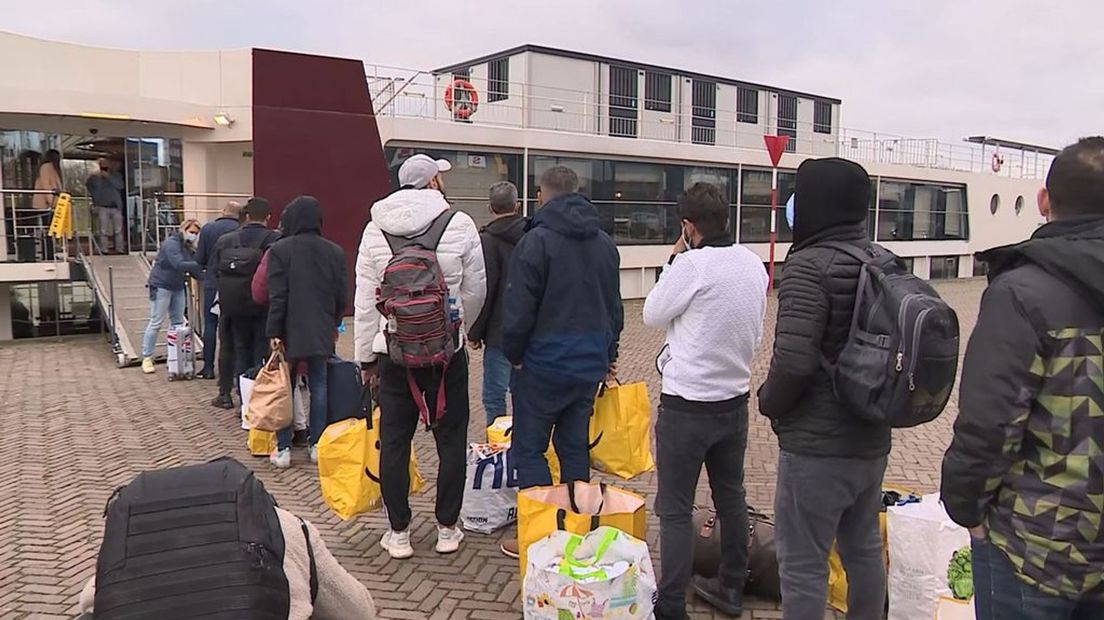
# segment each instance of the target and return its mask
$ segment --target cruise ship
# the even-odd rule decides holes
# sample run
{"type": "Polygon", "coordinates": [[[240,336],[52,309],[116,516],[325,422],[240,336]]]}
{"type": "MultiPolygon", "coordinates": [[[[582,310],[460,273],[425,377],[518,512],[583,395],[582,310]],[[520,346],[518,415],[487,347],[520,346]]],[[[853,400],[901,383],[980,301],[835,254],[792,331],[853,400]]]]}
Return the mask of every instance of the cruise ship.
{"type": "Polygon", "coordinates": [[[1028,237],[1041,221],[1033,203],[1056,150],[989,136],[971,136],[956,144],[841,127],[840,98],[669,67],[529,44],[429,70],[377,66],[360,60],[260,49],[195,52],[153,52],[97,48],[0,33],[0,51],[29,61],[0,75],[0,190],[4,215],[0,230],[0,295],[0,340],[105,330],[122,364],[131,363],[148,310],[144,293],[145,278],[159,242],[185,218],[212,219],[224,201],[264,195],[278,208],[300,193],[315,195],[323,205],[325,234],[344,247],[351,264],[372,203],[395,188],[398,165],[414,152],[447,159],[454,165],[444,181],[449,202],[481,223],[488,221],[487,187],[504,179],[517,184],[528,214],[536,209],[536,178],[551,165],[565,165],[575,170],[621,252],[621,295],[643,298],[654,284],[680,229],[675,207],[679,194],[699,180],[717,184],[730,201],[733,238],[774,264],[777,279],[792,238],[784,217],[771,209],[772,164],[763,136],[789,137],[778,167],[778,205],[792,194],[794,170],[805,158],[839,156],[863,163],[874,181],[869,220],[870,237],[904,258],[915,274],[930,279],[982,276],[986,267],[973,259],[973,252],[1028,237]],[[84,180],[104,165],[122,181],[126,220],[125,248],[101,239],[84,180]],[[72,238],[51,238],[39,172],[49,150],[59,151],[64,190],[72,195],[72,238]]]}

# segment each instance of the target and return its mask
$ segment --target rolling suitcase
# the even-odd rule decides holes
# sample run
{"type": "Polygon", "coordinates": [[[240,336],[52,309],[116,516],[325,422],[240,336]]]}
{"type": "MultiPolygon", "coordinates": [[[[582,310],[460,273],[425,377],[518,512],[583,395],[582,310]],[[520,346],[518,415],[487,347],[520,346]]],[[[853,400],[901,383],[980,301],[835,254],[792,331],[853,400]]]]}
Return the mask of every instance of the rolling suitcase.
{"type": "Polygon", "coordinates": [[[169,381],[194,379],[195,375],[194,332],[188,324],[183,324],[169,327],[167,334],[167,363],[168,377],[169,381]]]}

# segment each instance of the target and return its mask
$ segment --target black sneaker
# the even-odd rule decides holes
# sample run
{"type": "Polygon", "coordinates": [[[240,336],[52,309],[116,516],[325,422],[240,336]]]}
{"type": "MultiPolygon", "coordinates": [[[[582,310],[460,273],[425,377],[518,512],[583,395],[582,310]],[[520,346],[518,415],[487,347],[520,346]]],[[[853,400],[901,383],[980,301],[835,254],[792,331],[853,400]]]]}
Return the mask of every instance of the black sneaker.
{"type": "Polygon", "coordinates": [[[201,379],[208,380],[213,380],[216,378],[214,370],[204,367],[197,376],[201,379]]]}
{"type": "Polygon", "coordinates": [[[717,578],[706,578],[694,575],[692,583],[693,590],[699,598],[721,612],[732,617],[742,616],[742,603],[743,595],[742,591],[734,588],[728,588],[722,585],[717,578]]]}
{"type": "Polygon", "coordinates": [[[210,404],[215,407],[228,410],[235,408],[235,404],[229,395],[221,394],[212,400],[210,404]]]}
{"type": "Polygon", "coordinates": [[[293,435],[292,444],[295,447],[307,447],[309,444],[309,431],[306,429],[299,431],[295,431],[293,435]]]}

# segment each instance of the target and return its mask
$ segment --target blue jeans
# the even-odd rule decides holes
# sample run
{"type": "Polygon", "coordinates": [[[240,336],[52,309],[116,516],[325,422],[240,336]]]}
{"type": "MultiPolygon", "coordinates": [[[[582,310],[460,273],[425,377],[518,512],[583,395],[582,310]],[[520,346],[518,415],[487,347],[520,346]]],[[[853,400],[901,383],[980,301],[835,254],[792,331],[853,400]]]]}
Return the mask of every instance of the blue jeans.
{"type": "Polygon", "coordinates": [[[205,288],[203,291],[203,314],[204,320],[203,343],[203,354],[204,370],[213,372],[215,367],[214,364],[217,342],[217,337],[219,320],[219,316],[212,313],[211,310],[218,289],[211,289],[205,288]]]}
{"type": "Polygon", "coordinates": [[[485,346],[483,356],[483,377],[482,400],[487,420],[487,426],[491,425],[497,417],[506,415],[506,394],[508,390],[512,371],[512,366],[501,349],[485,346]]]}
{"type": "MultiPolygon", "coordinates": [[[[328,356],[311,357],[306,360],[308,368],[307,375],[308,386],[310,391],[310,401],[309,430],[310,442],[312,446],[317,444],[326,426],[328,405],[327,364],[328,356]]],[[[293,432],[291,425],[278,433],[278,448],[283,449],[291,447],[293,432]]],[[[292,386],[297,382],[293,371],[292,386]]]]}
{"type": "Polygon", "coordinates": [[[511,386],[514,408],[512,450],[519,488],[552,485],[550,469],[545,455],[550,438],[560,461],[562,482],[589,481],[590,475],[589,448],[589,420],[592,413],[598,384],[589,382],[570,384],[552,383],[524,369],[514,372],[511,386]]]}
{"type": "Polygon", "coordinates": [[[1016,569],[1002,550],[992,544],[989,540],[971,538],[973,579],[975,588],[975,608],[977,620],[1095,620],[1104,617],[1104,601],[1077,601],[1044,593],[1019,579],[1016,569]]]}
{"type": "Polygon", "coordinates": [[[183,324],[184,320],[185,296],[185,290],[174,291],[150,286],[149,290],[150,304],[150,319],[144,334],[142,345],[142,354],[144,358],[153,356],[158,336],[166,314],[170,315],[170,325],[174,326],[183,324]]]}

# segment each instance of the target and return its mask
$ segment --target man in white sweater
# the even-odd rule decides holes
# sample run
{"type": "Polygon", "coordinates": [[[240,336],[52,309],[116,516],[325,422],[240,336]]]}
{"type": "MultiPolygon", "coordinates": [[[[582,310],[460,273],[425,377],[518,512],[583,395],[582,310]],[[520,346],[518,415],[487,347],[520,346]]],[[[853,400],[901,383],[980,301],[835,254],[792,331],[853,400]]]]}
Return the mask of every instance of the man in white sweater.
{"type": "Polygon", "coordinates": [[[656,361],[662,376],[661,410],[656,425],[658,490],[655,507],[661,522],[662,576],[656,612],[657,620],[686,620],[685,597],[692,574],[693,536],[691,514],[702,465],[706,467],[722,531],[720,571],[716,579],[694,578],[693,585],[698,596],[727,615],[740,616],[748,561],[746,500],[743,482],[743,464],[748,428],[747,402],[750,386],[752,358],[761,338],[768,280],[763,264],[753,252],[734,244],[728,228],[729,202],[713,184],[697,183],[680,198],[678,208],[683,232],[661,277],[647,298],[644,309],[644,324],[667,329],[666,342],[656,361]]]}

